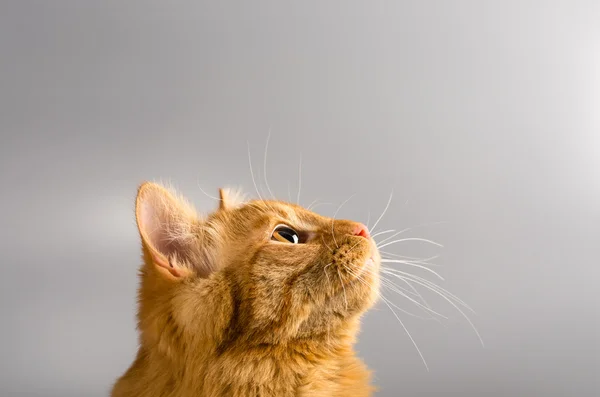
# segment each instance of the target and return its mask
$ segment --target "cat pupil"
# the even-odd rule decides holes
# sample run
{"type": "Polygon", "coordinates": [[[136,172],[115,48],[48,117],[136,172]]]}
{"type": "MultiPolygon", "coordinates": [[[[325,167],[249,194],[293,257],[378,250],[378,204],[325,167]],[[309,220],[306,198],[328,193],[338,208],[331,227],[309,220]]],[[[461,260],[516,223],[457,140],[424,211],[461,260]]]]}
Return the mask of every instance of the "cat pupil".
{"type": "Polygon", "coordinates": [[[293,243],[298,243],[298,236],[294,233],[293,232],[291,233],[287,231],[282,231],[284,232],[279,232],[280,234],[281,235],[289,241],[293,243]]]}

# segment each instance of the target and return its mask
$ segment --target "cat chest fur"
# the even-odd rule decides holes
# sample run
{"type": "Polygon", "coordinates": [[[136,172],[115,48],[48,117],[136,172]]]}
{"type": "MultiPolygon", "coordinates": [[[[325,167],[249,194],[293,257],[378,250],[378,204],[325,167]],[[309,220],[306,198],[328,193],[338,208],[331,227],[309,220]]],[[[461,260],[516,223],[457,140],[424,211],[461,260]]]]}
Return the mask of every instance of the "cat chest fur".
{"type": "Polygon", "coordinates": [[[304,356],[295,352],[284,358],[280,355],[271,355],[267,352],[236,352],[232,351],[222,354],[191,358],[186,362],[169,362],[150,354],[144,357],[144,353],[139,354],[137,359],[130,369],[118,382],[113,392],[113,397],[139,396],[144,397],[209,397],[290,396],[316,396],[370,396],[373,390],[369,383],[370,374],[362,362],[348,352],[348,355],[328,358],[304,356]],[[177,367],[182,364],[188,367],[177,367]]]}

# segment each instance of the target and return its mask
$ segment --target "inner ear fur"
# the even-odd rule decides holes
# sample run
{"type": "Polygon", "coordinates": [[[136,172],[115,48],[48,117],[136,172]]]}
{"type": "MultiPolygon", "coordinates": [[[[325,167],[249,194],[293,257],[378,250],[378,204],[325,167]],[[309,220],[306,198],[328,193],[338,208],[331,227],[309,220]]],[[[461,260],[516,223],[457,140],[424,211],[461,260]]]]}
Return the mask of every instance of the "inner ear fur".
{"type": "Polygon", "coordinates": [[[139,187],[136,202],[136,220],[138,228],[144,247],[148,252],[154,264],[167,278],[178,279],[192,273],[190,263],[196,259],[198,247],[198,238],[196,230],[200,224],[200,220],[195,210],[184,198],[179,196],[173,191],[155,183],[145,182],[139,187]]]}

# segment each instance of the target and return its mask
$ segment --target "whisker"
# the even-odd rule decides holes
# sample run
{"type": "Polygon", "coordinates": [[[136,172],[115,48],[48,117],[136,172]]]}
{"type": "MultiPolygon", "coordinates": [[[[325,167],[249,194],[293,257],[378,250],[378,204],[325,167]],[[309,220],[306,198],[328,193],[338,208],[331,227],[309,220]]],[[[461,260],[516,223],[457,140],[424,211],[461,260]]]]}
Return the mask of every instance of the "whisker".
{"type": "Polygon", "coordinates": [[[361,241],[359,241],[353,245],[348,251],[348,254],[353,251],[353,249],[361,243],[361,241]]]}
{"type": "MultiPolygon", "coordinates": [[[[404,258],[399,260],[409,262],[411,263],[418,264],[428,267],[442,267],[442,265],[430,262],[428,262],[417,260],[413,260],[399,256],[399,259],[400,258],[404,258]]],[[[387,260],[396,260],[397,258],[387,256],[387,254],[383,254],[382,253],[381,258],[387,260]]]]}
{"type": "MultiPolygon", "coordinates": [[[[388,299],[383,295],[378,296],[382,299],[386,299],[388,302],[390,304],[405,314],[406,314],[412,317],[418,318],[418,319],[427,321],[428,320],[435,320],[439,321],[438,319],[432,316],[426,317],[420,316],[403,309],[395,304],[394,304],[392,300],[388,299]]],[[[385,287],[388,288],[390,287],[385,287]]]]}
{"type": "Polygon", "coordinates": [[[321,235],[322,240],[324,245],[328,248],[330,252],[333,252],[333,250],[329,247],[327,243],[325,242],[324,237],[325,236],[321,235]]]}
{"type": "Polygon", "coordinates": [[[377,242],[377,244],[381,244],[407,231],[411,230],[411,228],[406,228],[404,229],[399,231],[390,236],[387,237],[379,242],[377,242]]]}
{"type": "Polygon", "coordinates": [[[342,265],[348,273],[354,277],[360,282],[365,283],[363,284],[368,285],[365,280],[361,277],[345,264],[342,264],[342,265]]]}
{"type": "Polygon", "coordinates": [[[256,191],[259,198],[263,203],[264,205],[268,207],[271,211],[276,212],[272,206],[268,204],[267,205],[267,200],[264,199],[261,194],[257,185],[253,170],[251,158],[251,154],[249,141],[247,141],[248,155],[249,164],[252,181],[254,185],[256,191]]]}
{"type": "Polygon", "coordinates": [[[311,210],[311,207],[319,202],[319,199],[316,199],[312,201],[306,208],[307,210],[311,210]]]}
{"type": "Polygon", "coordinates": [[[269,127],[269,130],[265,148],[264,159],[263,166],[263,170],[265,182],[267,189],[270,195],[270,197],[274,198],[274,196],[269,186],[267,176],[267,157],[269,142],[271,134],[271,127],[269,127]]]}
{"type": "Polygon", "coordinates": [[[341,285],[343,289],[345,302],[346,306],[346,310],[348,310],[348,304],[346,292],[344,283],[343,282],[339,269],[336,269],[338,274],[338,276],[340,280],[341,285]]]}
{"type": "Polygon", "coordinates": [[[429,368],[424,357],[421,352],[418,346],[408,330],[397,314],[393,309],[387,302],[384,298],[383,301],[390,309],[403,328],[406,333],[411,341],[415,347],[425,366],[428,372],[429,372],[429,368]]]}
{"type": "Polygon", "coordinates": [[[394,234],[379,242],[378,243],[378,244],[382,244],[384,242],[389,240],[398,235],[411,230],[422,227],[427,226],[429,226],[437,224],[442,224],[447,222],[443,221],[439,221],[437,222],[433,222],[423,223],[416,226],[406,228],[394,234]]]}
{"type": "Polygon", "coordinates": [[[320,206],[325,205],[333,205],[332,203],[328,202],[319,202],[308,208],[306,208],[314,212],[314,209],[320,206]]]}
{"type": "Polygon", "coordinates": [[[430,269],[425,266],[410,262],[410,261],[397,260],[389,259],[381,259],[382,264],[383,263],[397,263],[404,264],[422,269],[431,273],[438,277],[440,280],[444,280],[444,278],[436,272],[434,270],[430,269]]]}
{"type": "MultiPolygon", "coordinates": [[[[397,278],[404,283],[418,296],[425,306],[429,308],[430,309],[432,309],[431,305],[426,301],[424,297],[420,294],[414,286],[407,281],[402,278],[397,278]]],[[[438,318],[433,316],[430,313],[430,318],[437,322],[441,323],[438,318]]],[[[388,269],[386,268],[382,266],[383,269],[388,269]]],[[[390,273],[386,273],[384,274],[388,274],[390,273]]]]}
{"type": "Polygon", "coordinates": [[[374,231],[379,222],[385,214],[391,202],[393,195],[393,189],[392,191],[389,198],[385,208],[380,216],[375,223],[371,229],[374,231]]]}
{"type": "MultiPolygon", "coordinates": [[[[422,296],[411,284],[404,280],[401,280],[410,287],[413,291],[408,291],[408,290],[399,286],[392,281],[386,278],[385,275],[391,275],[397,277],[397,275],[391,273],[385,272],[389,269],[383,266],[381,269],[381,273],[378,273],[371,269],[366,268],[364,271],[374,275],[379,276],[380,280],[385,287],[402,296],[414,303],[419,307],[428,312],[433,313],[443,318],[447,319],[447,317],[441,314],[434,311],[430,306],[426,305],[425,307],[408,296],[405,293],[412,295],[417,296],[424,301],[424,299],[422,296]]],[[[359,277],[350,269],[344,265],[349,273],[357,277],[359,277]]]]}
{"type": "Polygon", "coordinates": [[[302,165],[302,156],[300,153],[299,167],[298,186],[297,198],[297,202],[295,203],[299,204],[300,202],[301,184],[302,165]]]}
{"type": "MultiPolygon", "coordinates": [[[[380,281],[383,283],[381,284],[387,287],[391,286],[395,289],[398,289],[416,297],[419,294],[402,287],[401,287],[396,284],[391,280],[386,277],[384,277],[388,274],[386,273],[381,272],[379,275],[380,281]]],[[[371,274],[375,274],[373,271],[371,274]]]]}
{"type": "Polygon", "coordinates": [[[420,241],[432,244],[440,247],[444,246],[440,244],[431,240],[420,238],[404,238],[406,239],[395,240],[384,244],[380,246],[377,246],[378,249],[393,244],[401,242],[410,241],[420,241]]]}
{"type": "Polygon", "coordinates": [[[200,180],[199,182],[198,180],[197,185],[201,192],[207,196],[208,197],[215,200],[220,201],[221,201],[221,199],[211,195],[206,192],[202,189],[200,185],[200,180]]]}
{"type": "Polygon", "coordinates": [[[394,292],[397,293],[403,297],[403,298],[407,299],[417,306],[418,307],[425,311],[438,316],[447,320],[449,318],[445,316],[428,307],[400,292],[394,289],[390,289],[394,292]]]}
{"type": "Polygon", "coordinates": [[[442,266],[438,264],[431,263],[428,261],[433,260],[438,258],[442,255],[437,255],[426,258],[421,258],[401,255],[384,251],[380,250],[379,251],[382,255],[383,256],[390,256],[398,258],[406,259],[416,263],[420,263],[435,266],[442,266]]]}
{"type": "Polygon", "coordinates": [[[323,268],[323,270],[328,282],[329,290],[331,290],[332,289],[330,280],[329,276],[327,272],[327,268],[333,264],[333,262],[332,262],[328,264],[323,268]]]}
{"type": "Polygon", "coordinates": [[[430,288],[425,284],[413,279],[409,280],[411,281],[426,287],[437,293],[437,294],[443,298],[455,308],[467,321],[479,339],[480,342],[482,346],[486,346],[485,345],[481,336],[479,332],[470,319],[453,301],[444,295],[430,288]]]}
{"type": "Polygon", "coordinates": [[[335,238],[334,230],[334,226],[335,218],[337,214],[343,206],[345,204],[352,198],[356,195],[354,194],[353,194],[340,205],[335,212],[332,218],[332,236],[337,248],[339,248],[339,246],[335,238]]]}
{"type": "MultiPolygon", "coordinates": [[[[371,287],[361,276],[357,274],[351,269],[346,265],[342,264],[348,273],[357,279],[361,283],[371,289],[371,287]]],[[[402,312],[410,316],[418,318],[424,320],[428,320],[434,317],[427,318],[419,316],[413,313],[407,311],[401,308],[395,304],[391,301],[387,301],[402,312]]],[[[396,289],[384,284],[383,285],[387,288],[412,301],[412,299],[396,289]]],[[[401,288],[397,286],[393,283],[381,276],[381,281],[386,281],[394,287],[401,288]]],[[[378,297],[385,299],[385,297],[378,291],[378,297]]]]}
{"type": "Polygon", "coordinates": [[[392,232],[396,231],[393,229],[389,229],[391,230],[384,230],[386,231],[379,232],[373,235],[371,235],[371,238],[373,238],[383,234],[392,232]]]}
{"type": "Polygon", "coordinates": [[[413,281],[413,279],[417,280],[429,286],[431,290],[435,290],[435,292],[442,293],[455,301],[473,313],[476,314],[474,310],[467,304],[462,300],[455,295],[448,291],[442,287],[422,277],[417,276],[413,274],[396,269],[386,268],[394,273],[398,273],[404,276],[408,280],[413,281]]]}
{"type": "Polygon", "coordinates": [[[251,175],[252,180],[256,191],[260,199],[264,201],[259,191],[254,175],[251,158],[250,146],[248,141],[247,140],[248,154],[249,164],[251,175]]]}
{"type": "MultiPolygon", "coordinates": [[[[447,317],[441,314],[413,299],[398,289],[402,287],[399,287],[392,283],[390,283],[394,286],[392,287],[387,286],[394,292],[398,294],[407,299],[422,309],[426,311],[437,315],[445,319],[447,319],[447,317]]],[[[398,277],[394,274],[388,273],[386,273],[392,275],[398,277]]],[[[384,269],[381,271],[385,273],[384,269]]]]}

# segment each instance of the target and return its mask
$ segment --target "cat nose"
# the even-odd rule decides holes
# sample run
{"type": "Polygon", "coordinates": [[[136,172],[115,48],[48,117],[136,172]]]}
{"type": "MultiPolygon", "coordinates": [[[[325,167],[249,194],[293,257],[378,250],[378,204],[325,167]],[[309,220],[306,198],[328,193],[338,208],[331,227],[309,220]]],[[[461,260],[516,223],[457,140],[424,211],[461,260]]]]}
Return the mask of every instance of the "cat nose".
{"type": "Polygon", "coordinates": [[[360,223],[356,225],[356,226],[353,233],[354,236],[358,236],[363,237],[369,239],[370,237],[370,235],[368,229],[364,224],[360,223]]]}

